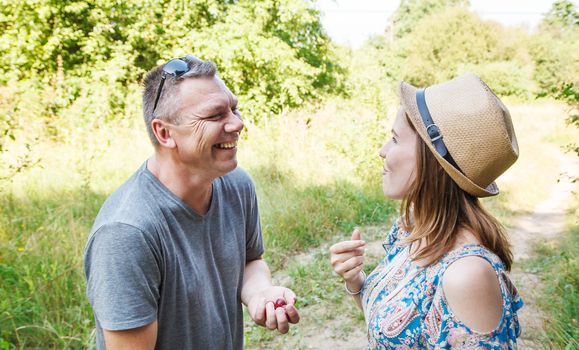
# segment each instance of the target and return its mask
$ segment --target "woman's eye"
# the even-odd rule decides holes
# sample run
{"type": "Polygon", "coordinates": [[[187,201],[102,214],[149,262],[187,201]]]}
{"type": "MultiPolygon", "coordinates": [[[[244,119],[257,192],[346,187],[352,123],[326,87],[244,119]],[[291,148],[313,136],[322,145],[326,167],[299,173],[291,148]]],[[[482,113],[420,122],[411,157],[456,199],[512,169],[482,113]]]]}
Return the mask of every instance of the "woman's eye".
{"type": "Polygon", "coordinates": [[[395,137],[393,137],[391,138],[394,143],[397,144],[397,141],[395,137]]]}

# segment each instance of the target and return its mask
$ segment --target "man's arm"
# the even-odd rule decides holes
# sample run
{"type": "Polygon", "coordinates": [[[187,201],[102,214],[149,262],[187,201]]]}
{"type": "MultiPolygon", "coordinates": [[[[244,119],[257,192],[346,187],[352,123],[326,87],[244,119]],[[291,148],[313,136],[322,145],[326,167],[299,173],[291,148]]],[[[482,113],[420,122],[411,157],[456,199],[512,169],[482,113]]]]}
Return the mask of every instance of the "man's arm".
{"type": "Polygon", "coordinates": [[[247,306],[252,296],[267,288],[272,286],[270,270],[268,266],[261,256],[256,259],[247,263],[246,263],[243,282],[241,297],[242,302],[247,306]]]}
{"type": "Polygon", "coordinates": [[[288,332],[289,328],[289,323],[295,323],[299,322],[299,314],[294,305],[296,301],[295,294],[289,289],[284,287],[272,285],[270,271],[266,263],[260,258],[251,261],[246,264],[241,295],[242,302],[247,306],[250,317],[258,324],[264,326],[270,330],[277,329],[283,334],[288,332]],[[282,297],[287,302],[287,306],[275,308],[273,302],[282,297]]]}
{"type": "Polygon", "coordinates": [[[155,348],[157,335],[157,321],[155,321],[145,326],[133,329],[118,331],[103,330],[106,347],[107,350],[151,350],[155,348]]]}

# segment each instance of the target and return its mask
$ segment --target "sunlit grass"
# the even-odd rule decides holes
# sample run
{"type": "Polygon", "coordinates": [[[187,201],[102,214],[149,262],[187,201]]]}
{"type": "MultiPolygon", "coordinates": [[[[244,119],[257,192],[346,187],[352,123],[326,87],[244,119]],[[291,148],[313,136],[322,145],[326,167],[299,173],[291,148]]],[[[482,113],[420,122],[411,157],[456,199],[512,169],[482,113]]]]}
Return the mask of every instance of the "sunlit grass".
{"type": "Polygon", "coordinates": [[[575,349],[579,347],[579,229],[579,200],[576,196],[569,212],[568,228],[562,237],[552,241],[539,244],[536,249],[537,256],[531,260],[526,269],[538,274],[542,281],[539,291],[538,303],[544,311],[549,321],[545,323],[546,332],[550,348],[569,349],[575,349]]]}
{"type": "MultiPolygon", "coordinates": [[[[10,182],[3,182],[0,199],[0,347],[39,348],[53,349],[89,347],[93,334],[94,320],[84,293],[85,285],[82,268],[82,254],[90,227],[104,199],[138,168],[152,151],[139,119],[134,124],[100,125],[89,131],[81,130],[57,142],[41,140],[32,146],[33,157],[40,159],[39,165],[18,175],[10,182]]],[[[239,147],[239,163],[256,181],[266,248],[266,258],[274,270],[283,269],[290,274],[292,284],[307,302],[333,303],[338,302],[327,289],[336,287],[324,257],[316,258],[316,266],[287,266],[290,255],[321,245],[340,232],[349,232],[353,227],[386,222],[395,214],[396,204],[383,199],[380,186],[380,160],[377,155],[389,123],[387,116],[379,116],[352,101],[332,100],[315,112],[292,112],[276,120],[258,125],[248,125],[239,147]]],[[[511,107],[521,150],[521,160],[498,182],[504,194],[487,202],[493,211],[507,221],[513,214],[530,210],[543,198],[558,174],[556,152],[558,145],[576,138],[575,131],[564,126],[564,108],[557,104],[539,103],[531,105],[511,107]]],[[[251,336],[253,344],[262,338],[251,336]]]]}
{"type": "MultiPolygon", "coordinates": [[[[82,266],[82,254],[88,233],[102,202],[145,161],[152,150],[139,120],[132,125],[100,125],[91,130],[81,130],[58,142],[39,142],[33,146],[31,156],[41,159],[38,166],[22,172],[4,185],[0,202],[2,216],[0,228],[0,345],[9,347],[58,349],[89,347],[93,334],[93,317],[84,293],[85,285],[82,266]]],[[[265,243],[267,248],[266,258],[274,269],[282,268],[290,255],[326,241],[330,236],[358,225],[384,220],[392,211],[391,203],[383,201],[375,167],[367,164],[378,164],[377,150],[383,129],[377,129],[375,116],[362,108],[348,109],[329,104],[326,110],[313,114],[293,114],[282,117],[278,121],[256,126],[249,125],[239,147],[240,164],[254,177],[258,191],[265,243]]]]}
{"type": "Polygon", "coordinates": [[[482,201],[507,225],[512,224],[513,215],[529,212],[538,204],[547,197],[551,188],[557,181],[560,174],[560,155],[565,146],[573,140],[579,139],[579,129],[565,125],[566,113],[566,107],[562,104],[551,102],[533,102],[526,104],[510,104],[506,101],[511,113],[518,141],[520,156],[516,163],[502,176],[496,181],[502,193],[497,197],[493,197],[482,201]]]}

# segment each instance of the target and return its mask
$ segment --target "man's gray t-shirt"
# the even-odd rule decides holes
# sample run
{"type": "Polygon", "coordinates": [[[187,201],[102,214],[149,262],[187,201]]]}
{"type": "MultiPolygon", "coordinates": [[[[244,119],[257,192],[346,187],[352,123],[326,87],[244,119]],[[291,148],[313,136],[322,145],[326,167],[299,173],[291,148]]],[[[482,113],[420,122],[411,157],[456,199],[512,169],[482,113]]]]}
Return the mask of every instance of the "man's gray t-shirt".
{"type": "Polygon", "coordinates": [[[87,280],[87,295],[95,313],[98,349],[105,349],[102,329],[122,330],[140,327],[158,320],[157,349],[243,349],[243,317],[240,297],[245,264],[264,254],[255,189],[249,176],[239,168],[213,181],[212,197],[208,213],[199,216],[179,198],[167,189],[146,167],[146,163],[106,200],[96,219],[85,249],[85,272],[87,280]]]}

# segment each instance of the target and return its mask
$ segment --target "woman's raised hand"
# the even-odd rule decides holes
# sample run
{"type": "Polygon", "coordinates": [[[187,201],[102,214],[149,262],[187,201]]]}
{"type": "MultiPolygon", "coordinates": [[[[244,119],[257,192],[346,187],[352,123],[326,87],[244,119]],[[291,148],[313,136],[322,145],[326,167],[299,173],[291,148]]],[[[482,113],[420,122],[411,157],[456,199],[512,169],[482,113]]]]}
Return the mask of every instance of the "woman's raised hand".
{"type": "Polygon", "coordinates": [[[331,260],[331,264],[335,272],[341,276],[351,288],[349,290],[360,290],[361,286],[364,281],[360,273],[363,269],[364,265],[364,259],[366,242],[361,239],[360,231],[356,228],[353,232],[350,240],[339,242],[330,247],[331,260]]]}

